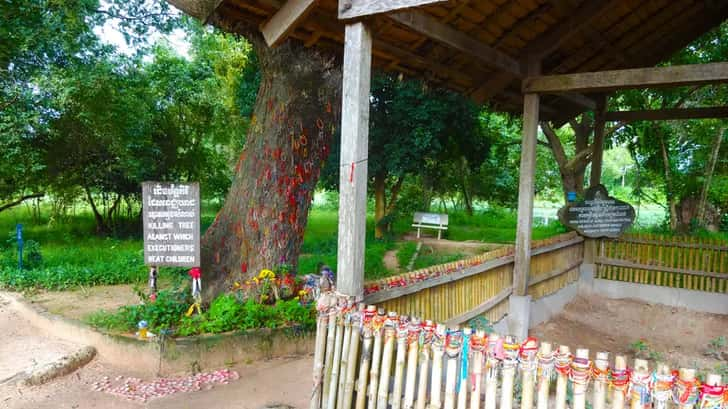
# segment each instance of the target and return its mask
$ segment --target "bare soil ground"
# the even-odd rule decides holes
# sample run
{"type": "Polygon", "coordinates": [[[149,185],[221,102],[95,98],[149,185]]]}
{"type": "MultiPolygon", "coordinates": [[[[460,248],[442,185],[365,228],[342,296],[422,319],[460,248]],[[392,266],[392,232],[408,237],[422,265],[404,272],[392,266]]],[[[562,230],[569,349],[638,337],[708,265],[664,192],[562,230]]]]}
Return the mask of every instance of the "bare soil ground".
{"type": "Polygon", "coordinates": [[[424,245],[431,247],[435,250],[445,253],[461,253],[469,256],[483,253],[504,246],[504,244],[496,243],[486,243],[474,240],[464,241],[456,241],[444,239],[438,240],[436,236],[432,237],[428,237],[424,236],[419,239],[417,239],[415,234],[407,234],[402,238],[407,241],[422,241],[424,245]]]}
{"type": "Polygon", "coordinates": [[[70,318],[80,320],[90,314],[101,310],[112,311],[122,306],[135,304],[139,303],[139,297],[134,293],[132,285],[114,285],[112,286],[98,286],[68,291],[46,291],[27,296],[30,301],[38,303],[50,312],[70,318]]]}
{"type": "Polygon", "coordinates": [[[542,340],[549,341],[557,345],[562,344],[570,346],[572,350],[579,347],[588,348],[592,356],[598,351],[608,351],[612,360],[615,353],[627,355],[630,359],[634,357],[629,345],[643,338],[651,351],[660,355],[662,360],[674,367],[689,367],[705,370],[715,369],[716,365],[728,363],[704,355],[710,341],[720,336],[728,337],[728,315],[720,315],[694,312],[681,308],[674,308],[659,304],[650,304],[634,300],[613,300],[597,296],[579,297],[565,307],[564,311],[549,321],[531,329],[530,334],[542,340]]]}

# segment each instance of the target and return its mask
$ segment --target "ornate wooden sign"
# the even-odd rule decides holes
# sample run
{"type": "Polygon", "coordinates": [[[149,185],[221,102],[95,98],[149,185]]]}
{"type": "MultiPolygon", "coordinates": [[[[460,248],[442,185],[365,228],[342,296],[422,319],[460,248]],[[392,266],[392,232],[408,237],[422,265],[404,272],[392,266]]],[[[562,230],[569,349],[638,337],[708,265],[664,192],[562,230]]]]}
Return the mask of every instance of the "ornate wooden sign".
{"type": "Polygon", "coordinates": [[[575,230],[583,236],[594,238],[603,237],[618,237],[634,222],[635,214],[634,208],[628,203],[609,196],[606,188],[602,185],[598,185],[587,190],[585,194],[585,200],[571,203],[559,210],[559,217],[562,223],[568,227],[575,230]]]}
{"type": "Polygon", "coordinates": [[[144,250],[145,264],[155,266],[169,266],[196,267],[200,266],[200,212],[199,183],[180,183],[142,182],[144,237],[144,250]]]}

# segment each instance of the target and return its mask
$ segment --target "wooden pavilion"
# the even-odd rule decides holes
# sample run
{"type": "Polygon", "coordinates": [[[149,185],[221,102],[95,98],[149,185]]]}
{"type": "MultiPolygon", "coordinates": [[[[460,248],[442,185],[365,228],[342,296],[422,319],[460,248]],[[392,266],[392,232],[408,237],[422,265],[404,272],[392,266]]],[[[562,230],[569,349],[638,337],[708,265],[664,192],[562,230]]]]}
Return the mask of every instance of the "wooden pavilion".
{"type": "Polygon", "coordinates": [[[652,111],[606,112],[608,92],[621,89],[678,86],[728,81],[728,62],[658,68],[654,66],[728,18],[728,1],[716,0],[448,0],[168,0],[195,18],[229,29],[239,22],[259,27],[267,43],[273,47],[288,38],[343,55],[342,166],[358,162],[356,176],[351,183],[340,183],[338,291],[359,298],[363,293],[367,175],[366,171],[370,74],[371,66],[415,76],[468,95],[477,102],[488,102],[494,109],[523,114],[523,124],[517,232],[512,304],[525,307],[511,332],[521,338],[528,328],[528,285],[537,133],[539,119],[561,124],[588,110],[595,113],[591,185],[600,183],[604,121],[728,117],[726,106],[652,111]]]}

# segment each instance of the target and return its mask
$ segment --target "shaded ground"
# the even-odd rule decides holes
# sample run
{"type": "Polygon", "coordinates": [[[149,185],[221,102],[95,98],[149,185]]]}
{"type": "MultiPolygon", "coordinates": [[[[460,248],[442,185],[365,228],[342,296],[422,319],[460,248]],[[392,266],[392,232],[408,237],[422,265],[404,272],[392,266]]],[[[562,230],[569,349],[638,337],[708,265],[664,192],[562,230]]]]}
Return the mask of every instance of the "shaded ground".
{"type": "Polygon", "coordinates": [[[629,345],[642,338],[646,340],[648,352],[652,352],[673,367],[681,366],[709,370],[714,369],[716,365],[728,363],[704,355],[710,341],[720,336],[728,337],[728,315],[721,315],[692,312],[682,308],[675,308],[657,304],[650,304],[633,300],[613,300],[591,295],[589,298],[579,297],[566,306],[565,310],[551,320],[532,329],[530,333],[540,339],[554,343],[568,345],[573,349],[583,347],[588,348],[592,356],[598,351],[609,351],[611,360],[613,352],[628,355],[630,367],[634,356],[630,349],[629,345]]]}
{"type": "Polygon", "coordinates": [[[112,285],[108,286],[97,286],[67,291],[45,291],[27,297],[31,301],[40,304],[51,313],[62,315],[69,318],[80,320],[92,313],[100,310],[113,311],[124,305],[130,305],[139,303],[139,297],[134,293],[132,285],[112,285]]]}

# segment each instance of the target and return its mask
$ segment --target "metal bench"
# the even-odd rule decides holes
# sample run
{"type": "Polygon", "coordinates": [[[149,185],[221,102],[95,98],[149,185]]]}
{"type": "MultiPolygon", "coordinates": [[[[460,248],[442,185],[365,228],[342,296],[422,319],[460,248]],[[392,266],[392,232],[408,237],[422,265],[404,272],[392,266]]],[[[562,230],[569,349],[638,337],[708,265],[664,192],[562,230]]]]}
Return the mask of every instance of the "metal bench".
{"type": "Polygon", "coordinates": [[[425,228],[438,230],[438,240],[441,239],[441,232],[448,229],[448,214],[440,214],[420,212],[415,212],[412,227],[417,227],[417,238],[419,239],[421,235],[421,229],[425,228]]]}

